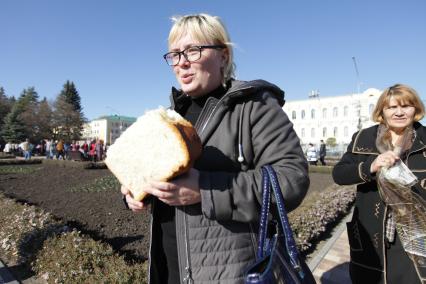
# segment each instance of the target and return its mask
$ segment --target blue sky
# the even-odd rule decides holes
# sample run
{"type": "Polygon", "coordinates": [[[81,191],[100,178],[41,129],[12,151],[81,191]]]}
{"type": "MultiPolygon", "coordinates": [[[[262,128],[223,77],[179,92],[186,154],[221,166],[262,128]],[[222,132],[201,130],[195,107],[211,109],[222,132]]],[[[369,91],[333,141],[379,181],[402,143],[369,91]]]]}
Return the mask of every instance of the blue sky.
{"type": "Polygon", "coordinates": [[[67,79],[74,82],[80,94],[86,117],[92,119],[104,114],[118,114],[139,117],[146,110],[162,105],[167,107],[171,86],[176,86],[175,78],[161,56],[167,51],[167,36],[171,25],[170,16],[204,12],[220,16],[226,25],[235,45],[235,60],[237,67],[237,77],[242,80],[265,79],[278,85],[285,91],[287,100],[306,99],[310,90],[319,90],[321,96],[333,96],[351,93],[357,90],[357,78],[352,58],[356,57],[362,90],[372,87],[381,89],[398,82],[409,84],[416,89],[424,101],[426,96],[426,1],[363,0],[261,1],[234,0],[194,1],[161,0],[151,1],[75,0],[71,1],[49,0],[0,0],[0,84],[9,96],[18,96],[24,88],[34,86],[40,96],[54,99],[67,79]]]}

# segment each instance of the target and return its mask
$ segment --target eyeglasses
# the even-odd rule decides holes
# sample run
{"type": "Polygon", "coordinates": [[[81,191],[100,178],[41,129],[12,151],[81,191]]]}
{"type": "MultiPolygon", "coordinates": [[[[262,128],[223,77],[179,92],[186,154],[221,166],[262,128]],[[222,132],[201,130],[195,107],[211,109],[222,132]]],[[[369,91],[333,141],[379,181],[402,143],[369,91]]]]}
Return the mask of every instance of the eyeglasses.
{"type": "Polygon", "coordinates": [[[222,49],[226,48],[226,45],[202,45],[198,46],[191,46],[181,51],[177,51],[166,53],[163,57],[166,61],[169,66],[175,66],[179,64],[182,54],[186,60],[191,63],[196,61],[200,59],[201,57],[201,51],[204,49],[222,49]]]}

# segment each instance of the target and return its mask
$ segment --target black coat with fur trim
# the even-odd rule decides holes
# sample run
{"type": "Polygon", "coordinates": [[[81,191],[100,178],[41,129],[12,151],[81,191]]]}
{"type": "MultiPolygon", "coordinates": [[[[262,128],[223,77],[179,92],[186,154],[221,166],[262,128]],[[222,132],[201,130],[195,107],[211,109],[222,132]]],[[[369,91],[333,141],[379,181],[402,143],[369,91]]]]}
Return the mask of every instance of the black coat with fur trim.
{"type": "MultiPolygon", "coordinates": [[[[377,135],[378,125],[364,129],[354,134],[346,152],[333,170],[333,178],[336,183],[342,185],[357,184],[357,194],[353,218],[347,225],[351,256],[350,271],[353,283],[420,283],[420,277],[425,281],[426,269],[426,263],[418,263],[414,265],[403,249],[398,236],[393,244],[385,241],[385,218],[388,209],[379,196],[375,174],[370,174],[370,166],[379,154],[375,144],[377,135]]],[[[414,125],[416,136],[412,146],[404,160],[405,163],[418,178],[418,182],[411,189],[426,200],[426,128],[416,121],[414,125]]]]}

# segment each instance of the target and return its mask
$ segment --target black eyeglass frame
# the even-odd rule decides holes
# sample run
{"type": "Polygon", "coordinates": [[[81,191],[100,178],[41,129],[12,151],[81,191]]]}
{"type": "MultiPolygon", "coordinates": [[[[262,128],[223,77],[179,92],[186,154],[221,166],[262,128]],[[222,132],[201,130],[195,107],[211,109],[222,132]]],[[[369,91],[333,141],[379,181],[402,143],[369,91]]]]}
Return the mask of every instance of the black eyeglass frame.
{"type": "Polygon", "coordinates": [[[204,49],[223,49],[228,47],[225,45],[192,45],[181,51],[175,51],[169,52],[163,55],[163,57],[168,65],[171,66],[175,66],[179,64],[183,54],[183,56],[184,56],[187,61],[191,63],[196,61],[200,59],[201,57],[201,51],[204,49]],[[185,53],[187,50],[195,47],[197,47],[199,50],[200,56],[198,59],[194,60],[190,60],[188,59],[186,54],[185,53]],[[172,65],[168,63],[167,56],[170,54],[178,54],[179,56],[177,63],[172,65]]]}

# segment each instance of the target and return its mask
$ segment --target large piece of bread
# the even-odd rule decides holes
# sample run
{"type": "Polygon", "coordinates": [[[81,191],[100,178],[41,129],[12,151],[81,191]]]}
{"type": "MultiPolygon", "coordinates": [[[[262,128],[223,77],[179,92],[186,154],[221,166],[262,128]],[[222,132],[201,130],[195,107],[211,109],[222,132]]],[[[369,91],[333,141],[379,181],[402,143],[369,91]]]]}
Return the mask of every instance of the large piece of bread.
{"type": "Polygon", "coordinates": [[[201,154],[202,148],[200,139],[191,123],[184,119],[176,111],[160,108],[147,112],[128,128],[110,147],[107,152],[106,164],[111,171],[118,179],[122,185],[126,187],[131,191],[133,198],[140,201],[147,195],[142,189],[149,181],[167,181],[187,171],[192,167],[194,162],[201,154]]]}

